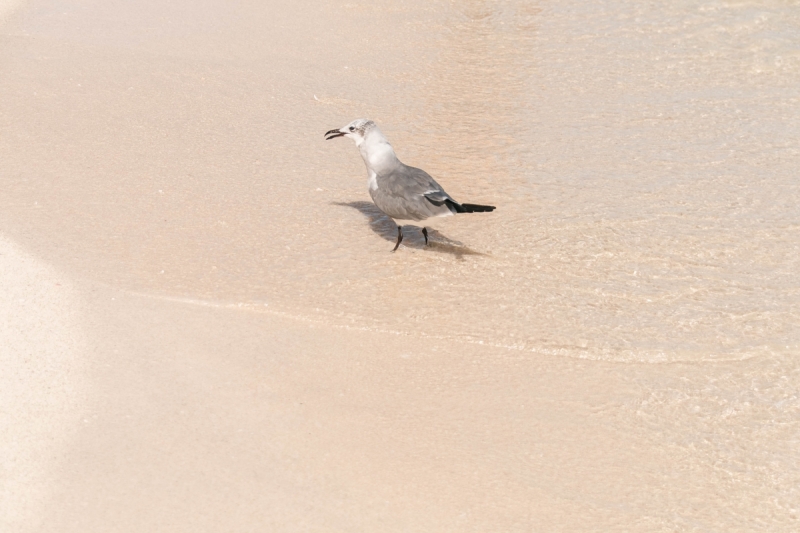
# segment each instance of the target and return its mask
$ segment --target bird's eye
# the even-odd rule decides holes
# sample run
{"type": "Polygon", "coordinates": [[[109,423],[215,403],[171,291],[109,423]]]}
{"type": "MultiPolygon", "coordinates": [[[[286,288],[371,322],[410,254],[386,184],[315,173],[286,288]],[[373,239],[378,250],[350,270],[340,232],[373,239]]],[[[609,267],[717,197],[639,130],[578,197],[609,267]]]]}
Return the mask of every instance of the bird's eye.
{"type": "Polygon", "coordinates": [[[351,132],[355,131],[355,127],[351,126],[350,125],[349,129],[351,132]]]}

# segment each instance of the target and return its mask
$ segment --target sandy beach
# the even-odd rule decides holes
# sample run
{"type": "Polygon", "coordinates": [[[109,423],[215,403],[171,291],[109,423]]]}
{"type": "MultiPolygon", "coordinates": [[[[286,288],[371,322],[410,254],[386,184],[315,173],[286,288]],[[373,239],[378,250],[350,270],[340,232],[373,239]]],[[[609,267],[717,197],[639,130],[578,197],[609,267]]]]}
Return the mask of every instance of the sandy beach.
{"type": "Polygon", "coordinates": [[[800,188],[796,176],[800,144],[800,8],[783,2],[676,2],[661,6],[627,2],[293,2],[128,2],[0,2],[0,506],[0,530],[17,532],[264,531],[796,531],[800,525],[800,188]],[[375,119],[404,162],[428,170],[458,200],[496,205],[496,212],[453,217],[436,226],[426,248],[419,226],[407,225],[403,245],[392,255],[397,228],[370,203],[363,162],[349,139],[323,140],[323,133],[360,117],[375,119]]]}

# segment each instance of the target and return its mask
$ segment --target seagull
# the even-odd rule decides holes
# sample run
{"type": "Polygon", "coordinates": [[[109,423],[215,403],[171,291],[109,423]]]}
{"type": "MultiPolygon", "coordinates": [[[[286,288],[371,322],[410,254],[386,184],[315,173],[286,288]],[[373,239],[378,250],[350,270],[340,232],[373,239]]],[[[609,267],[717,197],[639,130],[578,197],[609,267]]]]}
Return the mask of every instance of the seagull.
{"type": "MultiPolygon", "coordinates": [[[[397,223],[398,234],[396,243],[392,252],[396,251],[403,239],[402,227],[397,221],[420,221],[433,217],[450,216],[461,213],[490,212],[494,210],[495,206],[461,203],[455,201],[426,171],[403,164],[397,157],[391,144],[371,119],[357,119],[342,128],[331,130],[325,133],[325,139],[330,140],[339,137],[348,137],[354,140],[367,167],[369,192],[376,207],[397,223]]],[[[423,227],[422,232],[427,246],[428,236],[427,228],[423,227]]]]}

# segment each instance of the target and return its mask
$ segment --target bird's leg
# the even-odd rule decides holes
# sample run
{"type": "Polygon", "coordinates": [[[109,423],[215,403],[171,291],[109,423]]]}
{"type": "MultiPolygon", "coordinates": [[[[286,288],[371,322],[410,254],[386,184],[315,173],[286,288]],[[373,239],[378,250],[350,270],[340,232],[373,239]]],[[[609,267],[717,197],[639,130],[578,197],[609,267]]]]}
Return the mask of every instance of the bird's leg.
{"type": "Polygon", "coordinates": [[[427,228],[425,227],[422,228],[422,233],[425,239],[425,245],[428,245],[428,235],[427,228]]]}
{"type": "Polygon", "coordinates": [[[392,252],[395,252],[398,248],[403,239],[402,228],[402,226],[398,225],[398,236],[396,244],[392,252]]]}

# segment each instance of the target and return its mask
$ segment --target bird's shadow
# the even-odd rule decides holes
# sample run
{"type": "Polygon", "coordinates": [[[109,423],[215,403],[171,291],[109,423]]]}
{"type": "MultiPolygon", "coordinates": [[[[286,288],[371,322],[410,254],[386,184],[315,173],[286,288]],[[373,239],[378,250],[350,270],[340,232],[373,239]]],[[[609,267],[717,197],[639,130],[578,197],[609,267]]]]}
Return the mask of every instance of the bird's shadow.
{"type": "MultiPolygon", "coordinates": [[[[428,228],[428,245],[426,245],[421,226],[404,225],[402,246],[432,252],[450,254],[461,260],[464,256],[471,255],[485,256],[486,254],[471,249],[459,241],[450,239],[435,229],[428,228]],[[412,227],[417,229],[413,231],[406,231],[412,227]]],[[[373,203],[364,201],[356,201],[352,202],[331,202],[334,205],[353,208],[366,217],[373,232],[393,244],[397,241],[397,224],[390,218],[378,209],[373,203]]]]}

